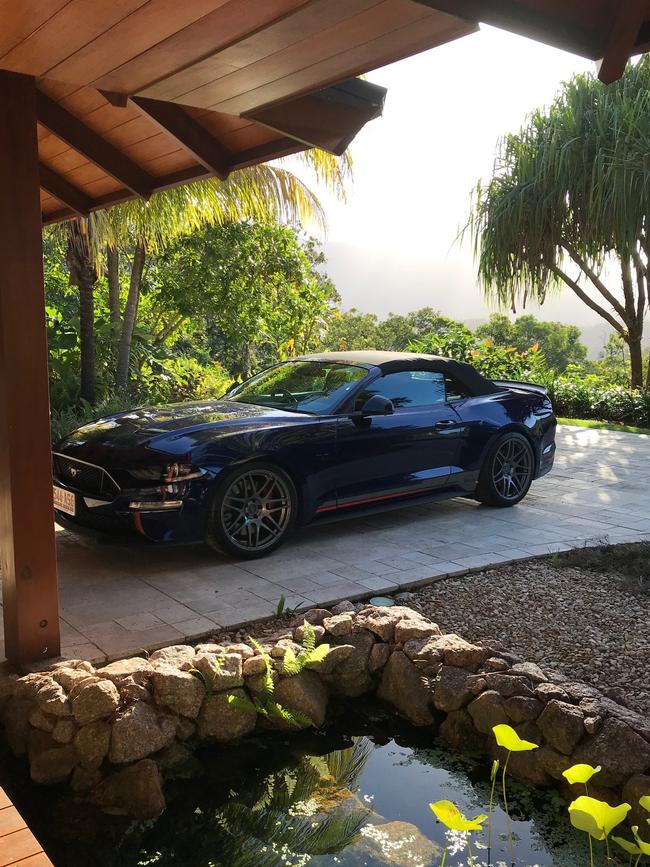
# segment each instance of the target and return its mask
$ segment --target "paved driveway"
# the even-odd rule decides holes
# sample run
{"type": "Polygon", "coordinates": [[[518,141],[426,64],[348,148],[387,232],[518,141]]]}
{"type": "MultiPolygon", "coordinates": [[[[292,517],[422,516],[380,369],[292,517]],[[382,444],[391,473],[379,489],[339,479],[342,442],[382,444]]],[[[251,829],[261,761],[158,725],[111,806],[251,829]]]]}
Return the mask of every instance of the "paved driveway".
{"type": "Polygon", "coordinates": [[[455,574],[599,541],[618,542],[650,538],[650,437],[568,427],[559,429],[557,458],[552,474],[535,483],[528,497],[519,506],[499,511],[462,499],[405,509],[303,530],[275,554],[257,561],[240,562],[222,559],[204,547],[170,547],[99,545],[64,531],[58,532],[60,568],[63,654],[92,659],[112,658],[132,652],[196,638],[212,630],[271,615],[282,595],[291,607],[397,591],[455,574]]]}

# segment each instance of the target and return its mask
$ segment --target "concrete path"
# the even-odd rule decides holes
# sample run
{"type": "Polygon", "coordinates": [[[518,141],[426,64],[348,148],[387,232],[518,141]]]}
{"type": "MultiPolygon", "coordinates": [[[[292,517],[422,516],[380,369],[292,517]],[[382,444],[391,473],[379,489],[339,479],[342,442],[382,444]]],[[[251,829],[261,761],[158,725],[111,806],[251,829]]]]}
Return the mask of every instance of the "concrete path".
{"type": "Polygon", "coordinates": [[[193,639],[221,627],[230,627],[273,614],[282,595],[290,608],[403,590],[433,580],[533,556],[601,542],[650,540],[650,436],[565,427],[559,429],[556,466],[550,475],[536,482],[522,504],[506,510],[493,509],[460,499],[304,529],[274,554],[260,560],[243,562],[221,559],[207,548],[98,544],[63,531],[58,532],[63,655],[99,660],[193,639]]]}

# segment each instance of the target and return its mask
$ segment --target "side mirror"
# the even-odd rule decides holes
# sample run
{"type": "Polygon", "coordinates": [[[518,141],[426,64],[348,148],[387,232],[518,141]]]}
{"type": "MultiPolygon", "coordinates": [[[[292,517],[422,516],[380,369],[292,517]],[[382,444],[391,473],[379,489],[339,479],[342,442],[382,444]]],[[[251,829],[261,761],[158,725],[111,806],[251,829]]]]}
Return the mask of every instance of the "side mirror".
{"type": "Polygon", "coordinates": [[[361,416],[384,415],[392,414],[394,411],[394,406],[391,400],[379,394],[375,394],[370,397],[362,407],[360,412],[361,416]]]}

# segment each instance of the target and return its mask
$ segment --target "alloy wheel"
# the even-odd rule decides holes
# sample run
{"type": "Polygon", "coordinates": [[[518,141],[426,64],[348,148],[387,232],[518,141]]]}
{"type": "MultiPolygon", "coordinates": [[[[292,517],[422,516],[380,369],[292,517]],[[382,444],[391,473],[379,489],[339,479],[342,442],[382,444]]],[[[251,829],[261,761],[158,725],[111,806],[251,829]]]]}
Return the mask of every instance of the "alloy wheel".
{"type": "Polygon", "coordinates": [[[290,524],[292,507],[291,496],[288,486],[282,477],[269,469],[253,469],[238,476],[233,480],[225,492],[221,506],[221,519],[223,528],[231,544],[243,551],[252,552],[261,552],[273,545],[285,532],[290,524]]]}
{"type": "Polygon", "coordinates": [[[503,500],[517,500],[526,489],[532,477],[533,465],[533,459],[530,447],[520,439],[511,439],[503,443],[494,455],[493,466],[493,483],[496,490],[503,500]]]}

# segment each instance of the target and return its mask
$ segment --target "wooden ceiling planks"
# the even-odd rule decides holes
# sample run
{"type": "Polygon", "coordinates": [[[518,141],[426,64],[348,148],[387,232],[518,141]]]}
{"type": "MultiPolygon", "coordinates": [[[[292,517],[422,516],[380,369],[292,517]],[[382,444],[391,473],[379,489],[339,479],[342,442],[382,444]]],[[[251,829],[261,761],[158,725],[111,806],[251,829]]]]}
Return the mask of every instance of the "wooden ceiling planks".
{"type": "MultiPolygon", "coordinates": [[[[344,106],[335,100],[326,103],[327,112],[312,111],[308,127],[299,120],[300,105],[294,98],[343,80],[352,68],[356,74],[473,31],[476,25],[404,0],[176,0],[0,0],[0,74],[17,73],[36,77],[38,89],[38,136],[45,220],[58,219],[135,196],[146,198],[158,189],[209,175],[223,177],[238,168],[297,152],[310,143],[299,139],[297,131],[305,132],[317,142],[340,149],[375,112],[372,100],[344,106]],[[278,102],[285,103],[280,111],[263,116],[270,124],[240,114],[278,102]],[[332,130],[318,129],[319,122],[331,124],[332,130]]],[[[370,84],[367,95],[378,91],[370,84]]]]}

